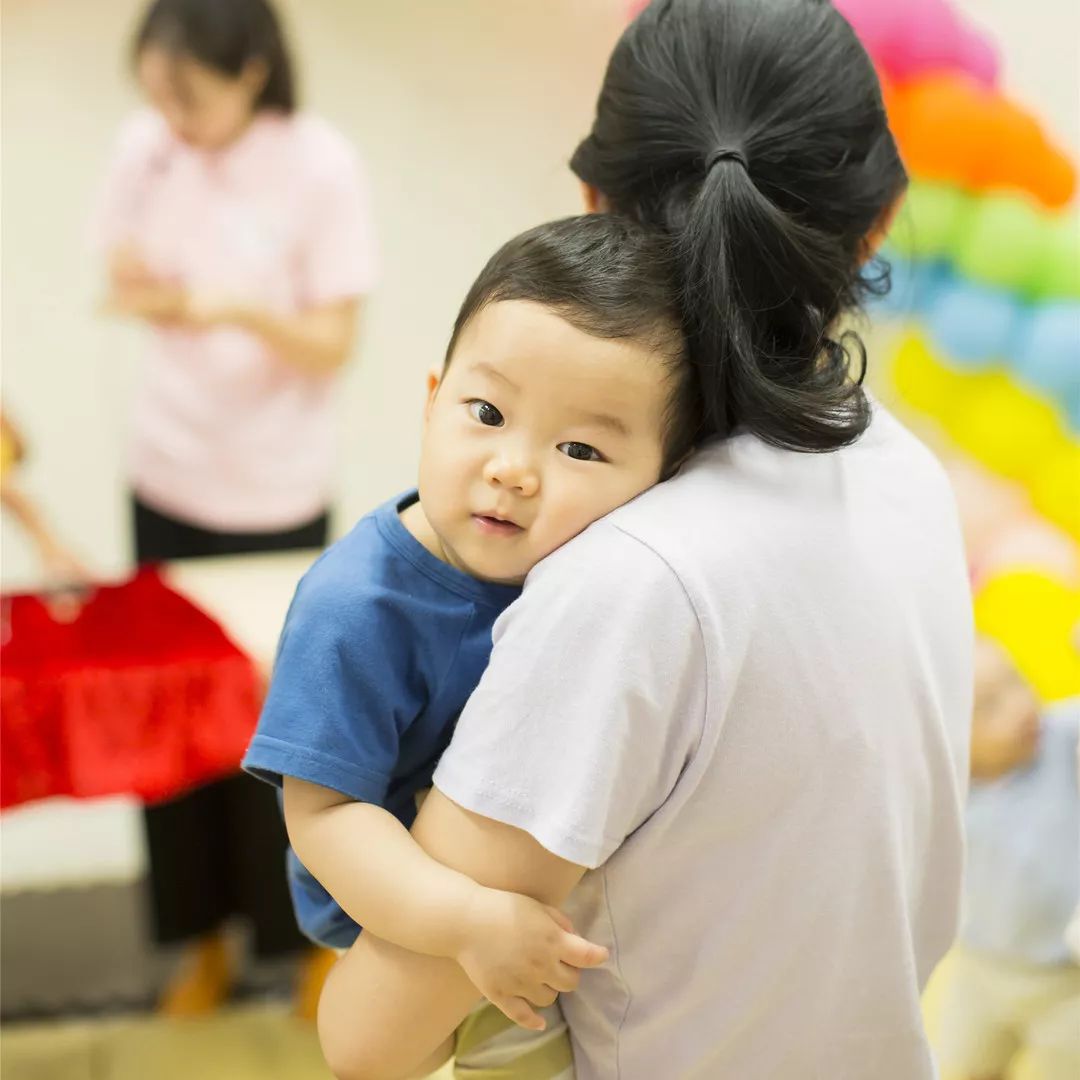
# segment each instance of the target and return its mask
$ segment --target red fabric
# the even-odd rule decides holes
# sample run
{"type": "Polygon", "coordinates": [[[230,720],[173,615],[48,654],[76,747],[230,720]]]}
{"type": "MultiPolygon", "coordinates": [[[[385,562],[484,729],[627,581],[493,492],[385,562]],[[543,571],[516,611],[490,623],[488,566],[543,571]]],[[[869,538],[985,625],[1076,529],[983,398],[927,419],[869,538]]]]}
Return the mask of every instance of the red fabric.
{"type": "Polygon", "coordinates": [[[38,596],[22,595],[4,598],[5,641],[0,650],[0,808],[56,795],[90,797],[123,793],[151,801],[161,800],[214,777],[235,771],[254,731],[262,690],[256,668],[211,618],[165,584],[155,570],[148,567],[123,586],[99,588],[72,623],[57,622],[38,596]]]}

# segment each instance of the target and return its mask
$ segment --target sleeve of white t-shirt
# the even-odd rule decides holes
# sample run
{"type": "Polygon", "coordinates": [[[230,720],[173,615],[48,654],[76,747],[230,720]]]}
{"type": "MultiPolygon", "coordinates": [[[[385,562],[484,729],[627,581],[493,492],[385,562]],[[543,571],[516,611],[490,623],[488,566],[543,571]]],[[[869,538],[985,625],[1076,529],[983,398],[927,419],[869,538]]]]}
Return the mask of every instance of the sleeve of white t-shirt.
{"type": "Polygon", "coordinates": [[[655,552],[608,521],[601,521],[544,561],[529,575],[522,596],[496,622],[491,662],[459,721],[454,736],[435,773],[434,784],[453,801],[475,813],[524,830],[555,855],[593,869],[601,864],[666,801],[700,741],[705,710],[706,658],[698,617],[677,575],[655,552]]]}

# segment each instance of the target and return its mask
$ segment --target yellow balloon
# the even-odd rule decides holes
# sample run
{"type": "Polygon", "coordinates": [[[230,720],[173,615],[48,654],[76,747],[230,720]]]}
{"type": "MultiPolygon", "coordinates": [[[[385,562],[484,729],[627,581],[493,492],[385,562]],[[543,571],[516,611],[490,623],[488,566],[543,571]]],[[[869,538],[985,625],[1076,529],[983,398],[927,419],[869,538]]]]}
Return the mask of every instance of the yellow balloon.
{"type": "Polygon", "coordinates": [[[977,630],[1001,643],[1044,704],[1080,694],[1080,591],[1037,571],[1011,570],[992,577],[980,588],[975,598],[975,618],[977,630]]]}
{"type": "Polygon", "coordinates": [[[971,394],[956,402],[954,414],[946,420],[945,426],[954,441],[994,472],[1031,484],[1050,460],[1068,448],[1069,442],[1056,409],[1049,403],[1019,387],[1005,371],[998,371],[979,376],[979,384],[971,394]]]}
{"type": "Polygon", "coordinates": [[[965,388],[965,374],[950,369],[936,358],[921,335],[912,331],[904,337],[893,356],[890,371],[891,378],[897,393],[908,406],[940,420],[949,413],[965,388]]]}
{"type": "Polygon", "coordinates": [[[1071,440],[1068,445],[1052,456],[1044,465],[1035,477],[1031,486],[1032,502],[1041,513],[1076,538],[1080,540],[1080,445],[1071,440]]]}

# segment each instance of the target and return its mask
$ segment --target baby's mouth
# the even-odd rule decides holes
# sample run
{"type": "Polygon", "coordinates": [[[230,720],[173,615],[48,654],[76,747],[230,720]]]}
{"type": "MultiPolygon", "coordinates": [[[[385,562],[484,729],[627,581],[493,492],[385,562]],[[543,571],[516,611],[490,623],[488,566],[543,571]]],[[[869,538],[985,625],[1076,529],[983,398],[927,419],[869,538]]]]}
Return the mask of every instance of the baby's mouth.
{"type": "Polygon", "coordinates": [[[508,519],[504,519],[494,515],[473,514],[472,518],[481,532],[489,535],[510,537],[515,536],[524,531],[523,527],[508,519]]]}

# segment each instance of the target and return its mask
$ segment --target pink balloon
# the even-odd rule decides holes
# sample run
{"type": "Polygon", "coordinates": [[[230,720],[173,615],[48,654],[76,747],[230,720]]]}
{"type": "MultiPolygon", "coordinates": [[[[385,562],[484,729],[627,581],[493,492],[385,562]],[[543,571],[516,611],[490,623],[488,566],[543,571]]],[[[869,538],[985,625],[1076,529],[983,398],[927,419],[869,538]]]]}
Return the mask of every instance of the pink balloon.
{"type": "Polygon", "coordinates": [[[878,60],[882,51],[888,47],[888,43],[900,33],[906,17],[900,4],[878,0],[834,0],[834,5],[850,24],[864,46],[874,59],[878,60]]]}
{"type": "Polygon", "coordinates": [[[957,56],[959,68],[970,73],[977,81],[989,87],[996,86],[1000,70],[1000,57],[989,37],[967,28],[962,28],[957,56]]]}
{"type": "Polygon", "coordinates": [[[834,0],[836,7],[849,22],[872,57],[890,75],[900,80],[909,79],[926,71],[955,70],[964,71],[985,85],[995,85],[998,75],[1000,61],[989,38],[964,23],[945,0],[905,0],[904,4],[890,0],[834,0]]]}

